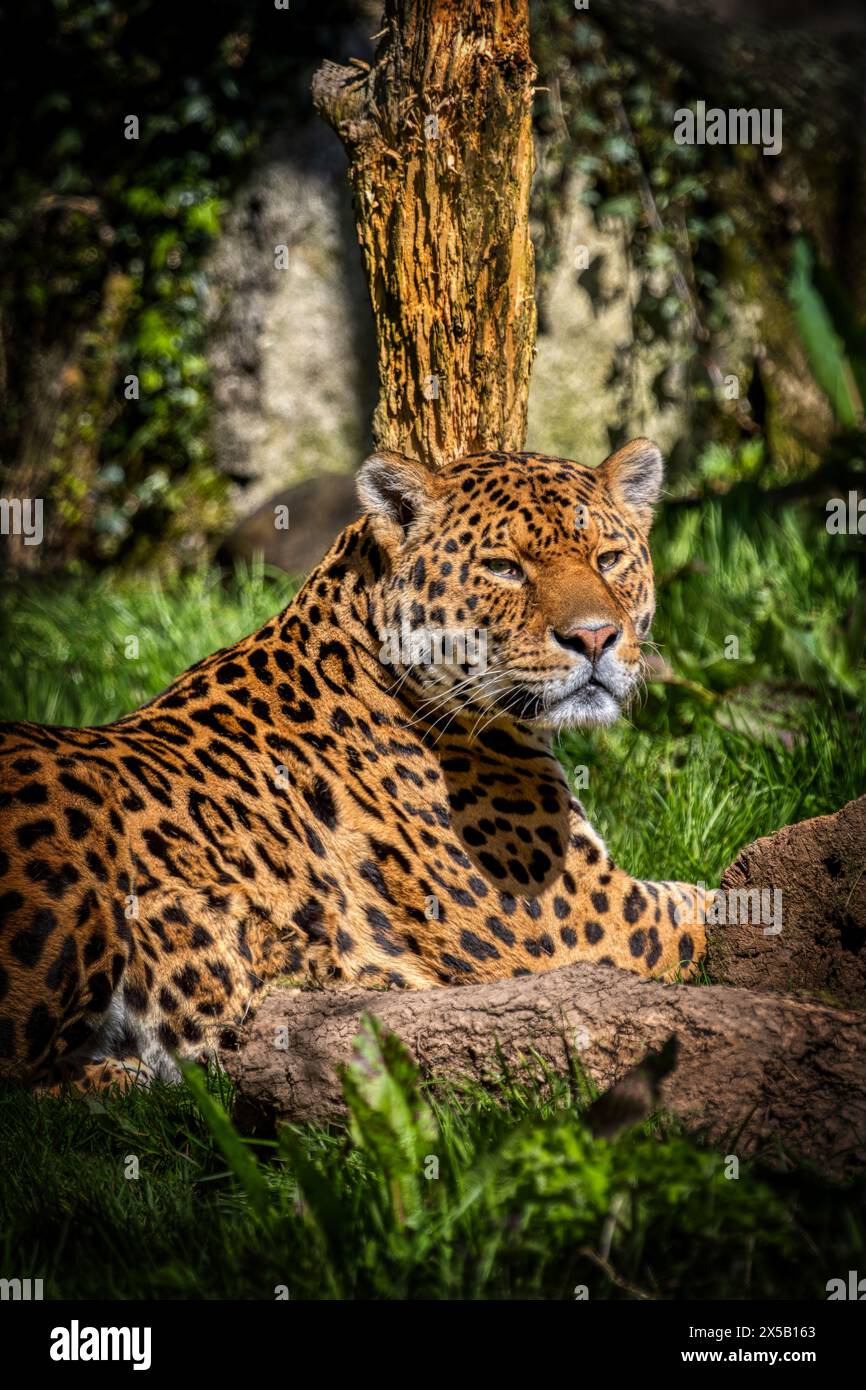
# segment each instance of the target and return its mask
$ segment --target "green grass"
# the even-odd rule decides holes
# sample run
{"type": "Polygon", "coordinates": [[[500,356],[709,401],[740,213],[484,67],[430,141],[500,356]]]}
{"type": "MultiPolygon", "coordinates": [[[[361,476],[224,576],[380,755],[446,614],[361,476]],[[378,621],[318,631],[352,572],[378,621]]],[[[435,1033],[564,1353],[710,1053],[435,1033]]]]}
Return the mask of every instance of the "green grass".
{"type": "Polygon", "coordinates": [[[431,1104],[420,1092],[402,1047],[366,1035],[365,1066],[354,1065],[345,1084],[353,1116],[350,1128],[286,1127],[270,1142],[242,1141],[226,1117],[232,1098],[223,1076],[202,1077],[194,1089],[163,1087],[106,1101],[38,1099],[13,1088],[0,1093],[0,1155],[5,1173],[0,1205],[0,1256],[5,1270],[43,1278],[48,1298],[275,1298],[281,1285],[292,1298],[574,1298],[579,1285],[593,1298],[823,1298],[827,1280],[866,1261],[865,1181],[841,1190],[803,1168],[772,1176],[743,1163],[735,1180],[724,1156],[685,1138],[673,1125],[649,1122],[611,1142],[592,1136],[580,1117],[582,1087],[572,1078],[556,1079],[545,1094],[511,1077],[487,1095],[471,1090],[431,1104]]]}
{"type": "Polygon", "coordinates": [[[115,576],[109,571],[99,577],[71,578],[31,586],[19,585],[0,591],[0,615],[6,635],[6,649],[0,673],[0,720],[25,719],[76,726],[107,723],[149,699],[195,662],[252,631],[291,599],[299,584],[284,574],[254,564],[225,579],[217,569],[200,568],[175,580],[167,590],[155,577],[115,576]],[[137,640],[137,656],[127,656],[130,637],[137,640]]]}
{"type": "MultiPolygon", "coordinates": [[[[472,1090],[425,1100],[399,1047],[367,1037],[367,1064],[345,1082],[353,1114],[350,1126],[283,1130],[271,1141],[245,1142],[231,1123],[232,1095],[224,1076],[107,1100],[38,1100],[12,1085],[0,1093],[0,1257],[5,1272],[44,1278],[47,1296],[270,1298],[284,1285],[293,1297],[571,1297],[584,1284],[592,1297],[823,1297],[826,1280],[866,1264],[865,1180],[836,1188],[801,1164],[776,1173],[742,1164],[737,1181],[726,1178],[724,1153],[737,1153],[735,1135],[715,1153],[660,1116],[611,1142],[593,1137],[580,1118],[586,1092],[578,1077],[552,1078],[546,1092],[511,1077],[487,1094],[472,1090]]],[[[589,769],[580,793],[619,861],[640,876],[680,876],[714,882],[743,844],[790,821],[834,809],[866,788],[863,547],[794,517],[734,516],[712,505],[663,519],[654,542],[660,601],[654,635],[673,672],[653,682],[629,721],[601,734],[568,737],[562,749],[567,766],[589,769]],[[737,660],[723,654],[731,636],[740,642],[737,660]]],[[[130,575],[7,589],[0,597],[7,643],[0,674],[0,716],[76,724],[108,721],[160,690],[192,661],[253,629],[291,597],[293,582],[255,567],[226,578],[205,569],[163,587],[130,575]],[[124,655],[129,637],[138,638],[138,657],[124,655]]]]}
{"type": "Polygon", "coordinates": [[[847,713],[830,708],[805,714],[793,749],[778,742],[762,743],[745,733],[727,730],[708,720],[691,738],[654,738],[634,729],[600,739],[591,749],[576,746],[570,739],[565,761],[589,768],[589,784],[579,792],[590,816],[620,864],[641,878],[668,877],[717,885],[723,870],[746,844],[785,825],[832,811],[866,790],[866,749],[847,713]]]}

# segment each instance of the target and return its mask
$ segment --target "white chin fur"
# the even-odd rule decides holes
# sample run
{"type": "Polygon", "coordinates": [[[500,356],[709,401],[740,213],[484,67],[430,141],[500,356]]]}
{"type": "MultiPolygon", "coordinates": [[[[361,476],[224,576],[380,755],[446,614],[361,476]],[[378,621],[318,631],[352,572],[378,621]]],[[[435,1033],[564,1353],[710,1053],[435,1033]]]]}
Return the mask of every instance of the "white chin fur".
{"type": "Polygon", "coordinates": [[[579,690],[550,710],[540,714],[535,721],[538,725],[558,731],[579,727],[607,726],[615,722],[620,716],[621,708],[616,699],[606,690],[594,686],[579,690]]]}

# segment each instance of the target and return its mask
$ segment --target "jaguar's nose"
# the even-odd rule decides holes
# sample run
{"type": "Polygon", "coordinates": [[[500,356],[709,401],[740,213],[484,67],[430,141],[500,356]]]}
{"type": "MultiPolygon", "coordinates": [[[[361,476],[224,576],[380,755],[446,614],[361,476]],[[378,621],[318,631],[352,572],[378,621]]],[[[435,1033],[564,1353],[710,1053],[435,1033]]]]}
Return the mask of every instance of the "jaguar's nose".
{"type": "Polygon", "coordinates": [[[560,645],[585,657],[594,665],[601,655],[615,644],[621,634],[621,629],[611,624],[606,624],[598,627],[577,627],[568,632],[554,631],[553,635],[560,645]]]}

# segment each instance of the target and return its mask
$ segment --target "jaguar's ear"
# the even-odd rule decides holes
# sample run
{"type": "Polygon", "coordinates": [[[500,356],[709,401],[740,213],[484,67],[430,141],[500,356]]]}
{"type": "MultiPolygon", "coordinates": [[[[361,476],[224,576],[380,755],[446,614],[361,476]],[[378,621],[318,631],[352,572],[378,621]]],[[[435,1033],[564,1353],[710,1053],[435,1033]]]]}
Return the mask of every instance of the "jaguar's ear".
{"type": "Polygon", "coordinates": [[[664,475],[663,457],[659,449],[651,440],[640,438],[628,443],[608,457],[600,466],[599,470],[614,501],[634,513],[642,529],[648,530],[652,522],[654,507],[659,497],[664,475]]]}
{"type": "Polygon", "coordinates": [[[358,473],[357,488],[361,509],[370,515],[376,537],[388,548],[401,544],[411,526],[434,497],[434,476],[424,464],[417,460],[390,450],[377,450],[365,460],[358,473]]]}

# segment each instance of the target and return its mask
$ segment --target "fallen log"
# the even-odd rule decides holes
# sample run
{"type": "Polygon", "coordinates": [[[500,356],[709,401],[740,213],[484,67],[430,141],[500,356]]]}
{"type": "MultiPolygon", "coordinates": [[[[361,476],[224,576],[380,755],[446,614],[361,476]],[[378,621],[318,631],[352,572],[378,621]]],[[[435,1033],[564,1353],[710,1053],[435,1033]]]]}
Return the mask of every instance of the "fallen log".
{"type": "Polygon", "coordinates": [[[659,1083],[659,1103],[727,1152],[784,1163],[786,1154],[806,1157],[839,1176],[866,1159],[866,1017],[774,994],[720,986],[667,985],[643,980],[609,966],[584,962],[545,973],[472,986],[412,991],[303,991],[275,988],[265,997],[237,1052],[222,1059],[237,1084],[240,1112],[245,1120],[325,1121],[346,1115],[337,1068],[347,1061],[364,1013],[373,1014],[410,1049],[424,1077],[442,1083],[465,1077],[489,1085],[501,1072],[502,1059],[511,1069],[543,1063],[561,1074],[573,1057],[600,1088],[610,1087],[653,1048],[675,1035],[680,1045],[677,1067],[659,1083]]]}

